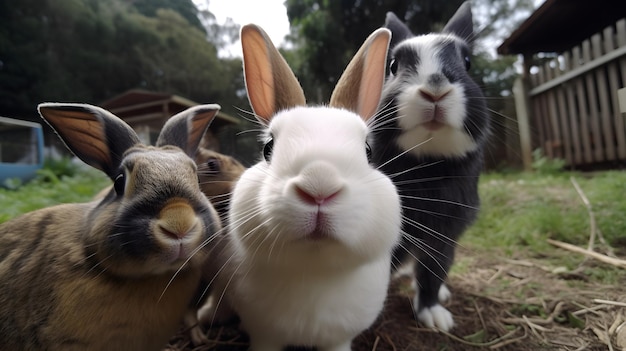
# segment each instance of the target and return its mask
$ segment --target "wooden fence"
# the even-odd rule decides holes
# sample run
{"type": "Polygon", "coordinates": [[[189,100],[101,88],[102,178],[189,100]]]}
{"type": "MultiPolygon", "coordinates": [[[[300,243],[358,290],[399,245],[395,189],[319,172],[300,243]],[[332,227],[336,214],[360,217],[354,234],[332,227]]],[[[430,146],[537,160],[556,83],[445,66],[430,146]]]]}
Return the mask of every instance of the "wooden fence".
{"type": "Polygon", "coordinates": [[[614,162],[622,164],[626,161],[626,136],[625,117],[620,111],[618,100],[618,90],[626,85],[626,19],[622,19],[612,26],[584,41],[579,45],[538,67],[533,68],[529,77],[525,82],[526,87],[515,92],[521,138],[524,139],[524,129],[528,130],[527,141],[521,140],[522,147],[533,148],[541,147],[549,158],[563,158],[571,168],[576,168],[614,162]]]}

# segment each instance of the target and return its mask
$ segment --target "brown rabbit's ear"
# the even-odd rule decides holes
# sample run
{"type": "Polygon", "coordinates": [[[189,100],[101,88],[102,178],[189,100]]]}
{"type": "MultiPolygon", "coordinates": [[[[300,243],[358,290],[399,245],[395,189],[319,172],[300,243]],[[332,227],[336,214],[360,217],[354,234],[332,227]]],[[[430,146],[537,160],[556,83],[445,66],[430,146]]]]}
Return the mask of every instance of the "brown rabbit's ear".
{"type": "Polygon", "coordinates": [[[262,29],[254,24],[249,24],[242,27],[241,32],[241,38],[243,57],[243,64],[246,87],[250,103],[257,117],[267,124],[276,112],[298,106],[304,106],[306,102],[303,91],[297,79],[285,60],[262,29]]]}
{"type": "Polygon", "coordinates": [[[86,163],[104,172],[112,179],[116,176],[124,152],[140,142],[138,137],[132,128],[116,116],[101,108],[86,104],[62,103],[43,103],[38,105],[38,110],[43,119],[52,127],[66,145],[75,155],[86,163]]]}
{"type": "Polygon", "coordinates": [[[377,110],[383,87],[386,63],[387,53],[391,36],[391,32],[387,29],[381,28],[372,33],[366,40],[348,65],[338,82],[332,94],[330,102],[330,107],[344,108],[359,114],[366,121],[373,117],[377,110]]]}
{"type": "Polygon", "coordinates": [[[167,121],[162,129],[156,142],[156,146],[172,145],[177,146],[192,158],[194,158],[200,142],[210,124],[221,108],[218,104],[207,104],[205,105],[200,105],[189,108],[173,116],[167,121]]]}

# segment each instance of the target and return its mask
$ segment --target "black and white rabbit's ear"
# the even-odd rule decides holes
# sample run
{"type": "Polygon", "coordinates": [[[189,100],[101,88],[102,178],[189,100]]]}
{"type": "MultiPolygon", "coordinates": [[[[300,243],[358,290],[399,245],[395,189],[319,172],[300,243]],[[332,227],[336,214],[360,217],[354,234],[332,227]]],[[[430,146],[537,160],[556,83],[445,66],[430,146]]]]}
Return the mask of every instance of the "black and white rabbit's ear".
{"type": "Polygon", "coordinates": [[[465,1],[457,10],[450,20],[446,24],[442,31],[444,33],[448,33],[453,34],[470,44],[472,44],[474,40],[474,35],[472,14],[470,1],[465,1]]]}
{"type": "Polygon", "coordinates": [[[116,176],[124,152],[140,142],[136,133],[129,125],[113,114],[99,107],[86,104],[64,103],[43,103],[38,105],[38,110],[41,116],[56,132],[68,148],[79,158],[86,163],[104,172],[112,179],[116,176]]]}
{"type": "Polygon", "coordinates": [[[220,109],[220,106],[216,104],[208,104],[204,105],[200,105],[189,108],[171,117],[165,124],[162,129],[156,142],[156,146],[173,145],[179,147],[188,155],[192,158],[194,158],[201,140],[210,124],[220,109]]]}
{"type": "Polygon", "coordinates": [[[392,12],[387,12],[386,17],[385,23],[384,27],[390,30],[392,34],[390,46],[392,48],[400,42],[406,39],[414,36],[408,26],[403,22],[392,12]]]}
{"type": "Polygon", "coordinates": [[[377,110],[382,91],[385,73],[387,53],[391,36],[391,32],[387,29],[383,28],[379,28],[368,37],[346,68],[339,80],[331,96],[330,103],[331,107],[347,109],[359,115],[363,120],[367,121],[374,116],[377,110]]]}
{"type": "Polygon", "coordinates": [[[253,24],[249,24],[242,27],[241,32],[241,37],[245,82],[249,100],[255,114],[262,122],[267,123],[278,111],[304,105],[306,101],[304,93],[297,79],[285,60],[273,44],[264,30],[253,24]]]}

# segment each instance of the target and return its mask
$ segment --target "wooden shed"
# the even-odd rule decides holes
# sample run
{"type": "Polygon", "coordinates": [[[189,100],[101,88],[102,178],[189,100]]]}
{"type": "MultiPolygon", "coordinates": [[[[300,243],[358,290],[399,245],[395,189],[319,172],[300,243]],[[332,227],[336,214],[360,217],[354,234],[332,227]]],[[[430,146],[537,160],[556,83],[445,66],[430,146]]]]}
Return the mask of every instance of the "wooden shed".
{"type": "MultiPolygon", "coordinates": [[[[166,93],[154,92],[138,89],[134,89],[125,92],[108,100],[101,103],[101,107],[108,110],[121,118],[129,124],[138,134],[143,142],[147,144],[154,144],[161,128],[170,117],[190,107],[198,105],[198,103],[177,95],[166,93]]],[[[238,124],[239,120],[220,111],[210,126],[205,136],[203,146],[219,151],[219,142],[216,137],[220,129],[228,125],[238,124]]]]}
{"type": "Polygon", "coordinates": [[[570,168],[584,169],[601,165],[618,166],[626,165],[626,126],[624,114],[620,111],[618,91],[626,86],[626,0],[547,0],[498,47],[498,54],[518,54],[523,56],[523,73],[514,86],[516,107],[524,165],[528,169],[532,161],[531,151],[541,147],[547,157],[564,159],[570,168]]]}

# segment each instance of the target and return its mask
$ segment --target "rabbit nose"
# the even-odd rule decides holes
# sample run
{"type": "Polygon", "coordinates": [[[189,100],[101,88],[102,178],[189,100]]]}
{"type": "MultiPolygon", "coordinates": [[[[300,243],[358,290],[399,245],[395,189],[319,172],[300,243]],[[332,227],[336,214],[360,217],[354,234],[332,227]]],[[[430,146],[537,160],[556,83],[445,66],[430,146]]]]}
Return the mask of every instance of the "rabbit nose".
{"type": "Polygon", "coordinates": [[[300,200],[306,203],[314,205],[321,205],[333,199],[341,192],[344,187],[343,181],[339,173],[334,166],[325,162],[318,161],[310,164],[305,167],[294,181],[293,185],[293,189],[300,200]]]}
{"type": "Polygon", "coordinates": [[[431,90],[424,88],[420,88],[419,91],[420,96],[426,100],[433,103],[440,101],[448,95],[450,91],[449,90],[445,91],[431,90]]]}
{"type": "Polygon", "coordinates": [[[187,235],[196,224],[197,220],[195,212],[188,202],[180,199],[168,202],[159,213],[158,220],[159,218],[158,227],[167,236],[177,239],[182,238],[187,235]]]}
{"type": "Polygon", "coordinates": [[[312,194],[307,191],[300,188],[300,187],[296,186],[296,191],[300,199],[307,203],[314,205],[322,205],[330,201],[338,195],[340,191],[332,192],[334,193],[328,194],[318,193],[312,194]]]}

